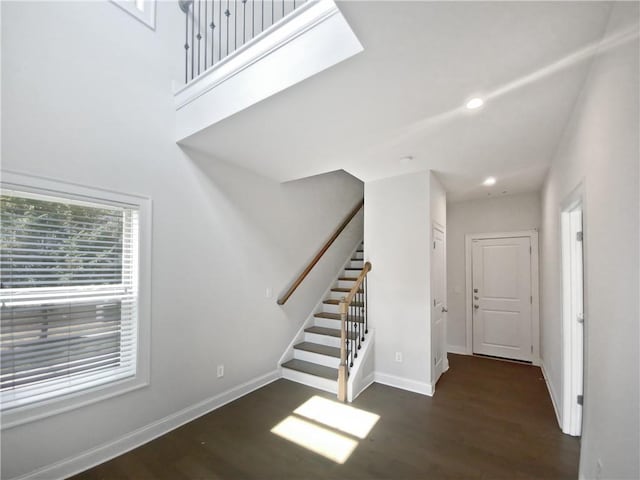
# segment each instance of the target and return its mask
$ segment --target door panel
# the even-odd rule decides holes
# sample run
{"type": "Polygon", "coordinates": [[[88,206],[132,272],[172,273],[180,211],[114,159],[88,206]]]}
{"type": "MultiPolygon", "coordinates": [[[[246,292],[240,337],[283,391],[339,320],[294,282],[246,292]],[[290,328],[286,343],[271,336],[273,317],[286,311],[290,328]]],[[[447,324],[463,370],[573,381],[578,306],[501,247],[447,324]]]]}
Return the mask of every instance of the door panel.
{"type": "Polygon", "coordinates": [[[431,274],[431,293],[432,299],[431,306],[432,310],[431,314],[432,324],[431,328],[432,340],[431,344],[432,348],[433,365],[432,382],[434,386],[438,379],[445,369],[445,357],[446,353],[445,338],[446,331],[445,327],[446,293],[446,277],[445,240],[444,232],[437,228],[433,228],[432,235],[433,239],[431,261],[432,259],[431,274]]]}
{"type": "Polygon", "coordinates": [[[472,251],[473,307],[473,352],[483,354],[528,361],[532,359],[531,344],[531,262],[530,239],[526,237],[474,240],[472,251]]]}

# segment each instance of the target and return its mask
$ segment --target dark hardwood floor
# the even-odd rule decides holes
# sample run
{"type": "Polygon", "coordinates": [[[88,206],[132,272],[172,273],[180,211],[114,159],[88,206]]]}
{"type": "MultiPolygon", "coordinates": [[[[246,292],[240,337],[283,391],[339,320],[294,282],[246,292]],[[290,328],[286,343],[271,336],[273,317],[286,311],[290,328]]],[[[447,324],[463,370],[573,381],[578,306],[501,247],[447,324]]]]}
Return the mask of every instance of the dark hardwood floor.
{"type": "Polygon", "coordinates": [[[579,440],[562,434],[559,429],[540,369],[534,366],[450,354],[450,369],[438,382],[436,395],[432,398],[373,383],[351,406],[381,416],[366,438],[357,440],[359,444],[344,464],[338,464],[274,434],[270,430],[315,394],[332,400],[336,397],[286,380],[279,380],[128,453],[76,476],[75,480],[112,479],[339,479],[551,479],[578,478],[579,440]]]}

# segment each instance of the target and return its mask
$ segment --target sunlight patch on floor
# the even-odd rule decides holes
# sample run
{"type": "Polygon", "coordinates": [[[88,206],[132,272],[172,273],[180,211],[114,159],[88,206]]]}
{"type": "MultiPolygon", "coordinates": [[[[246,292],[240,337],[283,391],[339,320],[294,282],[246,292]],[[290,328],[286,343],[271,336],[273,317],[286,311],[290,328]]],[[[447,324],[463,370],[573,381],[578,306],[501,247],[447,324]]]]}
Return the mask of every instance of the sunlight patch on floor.
{"type": "Polygon", "coordinates": [[[281,437],[335,462],[341,464],[345,463],[358,445],[358,439],[365,439],[379,419],[379,415],[318,396],[314,396],[299,407],[288,417],[273,428],[271,432],[281,437]]]}
{"type": "Polygon", "coordinates": [[[342,403],[317,396],[314,396],[294,411],[295,414],[310,419],[364,440],[380,417],[378,415],[342,403]]]}
{"type": "Polygon", "coordinates": [[[307,449],[323,456],[337,463],[342,464],[347,460],[357,445],[357,441],[302,419],[293,416],[289,416],[270,431],[280,436],[307,449]]]}

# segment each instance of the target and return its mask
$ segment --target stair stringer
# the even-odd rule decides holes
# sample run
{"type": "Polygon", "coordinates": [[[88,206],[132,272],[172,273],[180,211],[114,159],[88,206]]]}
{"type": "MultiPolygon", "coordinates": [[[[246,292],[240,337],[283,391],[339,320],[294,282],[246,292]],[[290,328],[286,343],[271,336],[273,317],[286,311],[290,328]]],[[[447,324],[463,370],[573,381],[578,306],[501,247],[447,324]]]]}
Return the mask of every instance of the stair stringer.
{"type": "Polygon", "coordinates": [[[277,367],[279,375],[282,379],[283,375],[281,364],[291,360],[294,355],[294,345],[295,345],[304,340],[305,329],[314,325],[315,319],[314,315],[322,311],[323,309],[323,302],[328,297],[331,292],[331,289],[336,285],[341,274],[350,263],[353,257],[364,240],[360,239],[347,257],[345,261],[335,274],[334,279],[323,293],[319,300],[294,336],[277,363],[277,367]]]}
{"type": "Polygon", "coordinates": [[[374,382],[374,347],[375,329],[370,329],[366,335],[366,340],[362,343],[362,347],[358,352],[358,356],[354,362],[354,366],[350,369],[347,387],[347,398],[348,402],[352,402],[361,393],[374,382]]]}

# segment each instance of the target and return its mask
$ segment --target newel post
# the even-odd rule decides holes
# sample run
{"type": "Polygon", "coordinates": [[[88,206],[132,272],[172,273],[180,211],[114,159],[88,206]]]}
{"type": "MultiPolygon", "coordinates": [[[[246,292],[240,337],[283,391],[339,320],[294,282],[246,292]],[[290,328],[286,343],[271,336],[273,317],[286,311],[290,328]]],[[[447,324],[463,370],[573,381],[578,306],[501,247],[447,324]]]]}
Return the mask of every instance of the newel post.
{"type": "Polygon", "coordinates": [[[347,398],[347,368],[346,359],[347,355],[346,348],[346,326],[348,306],[344,297],[339,304],[340,319],[341,323],[340,330],[341,334],[340,335],[341,340],[340,343],[340,362],[338,370],[338,400],[344,402],[347,398]]]}

